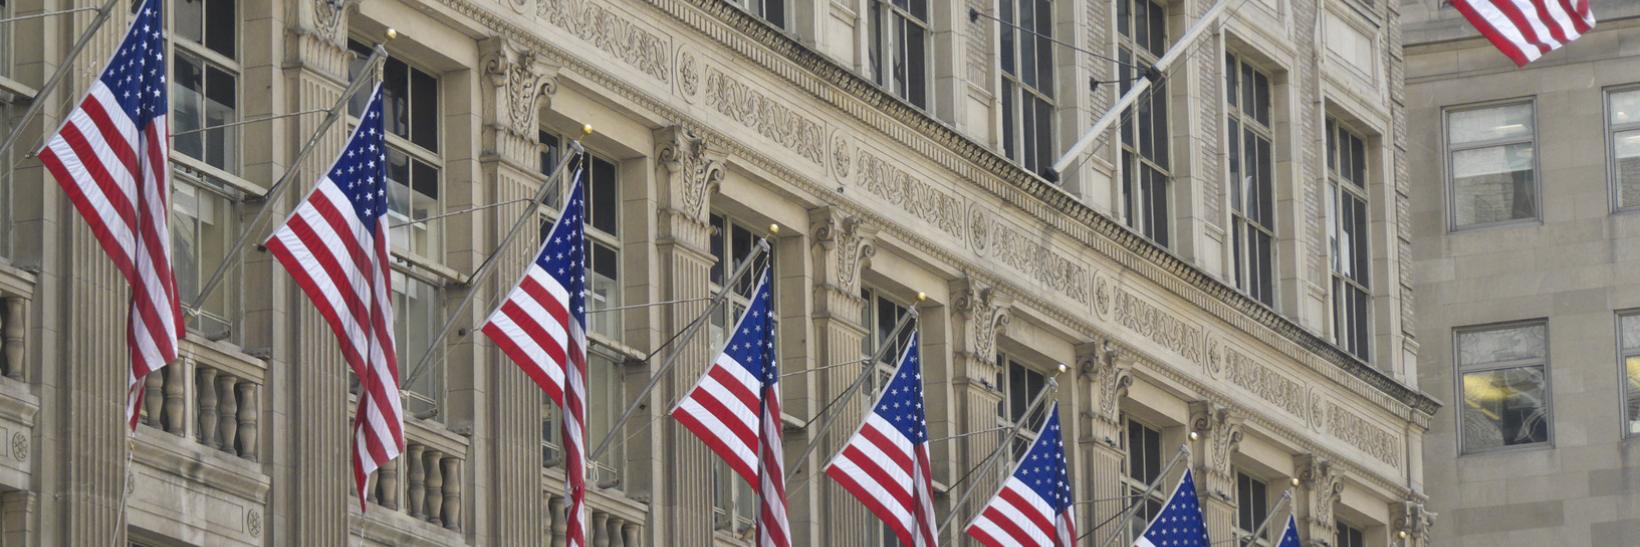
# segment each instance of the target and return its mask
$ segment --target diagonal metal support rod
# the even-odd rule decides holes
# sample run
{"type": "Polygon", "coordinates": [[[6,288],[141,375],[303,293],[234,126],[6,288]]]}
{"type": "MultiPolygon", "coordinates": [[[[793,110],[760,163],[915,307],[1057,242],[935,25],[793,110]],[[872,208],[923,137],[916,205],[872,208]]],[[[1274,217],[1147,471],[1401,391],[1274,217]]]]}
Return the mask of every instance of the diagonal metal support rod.
{"type": "Polygon", "coordinates": [[[285,118],[317,113],[323,113],[329,111],[325,109],[314,109],[282,114],[265,116],[233,122],[182,131],[173,132],[169,135],[172,140],[179,136],[239,126],[285,118]]]}
{"type": "MultiPolygon", "coordinates": [[[[644,361],[652,357],[664,347],[675,340],[680,344],[686,344],[699,331],[700,327],[706,323],[705,319],[721,304],[739,281],[751,268],[758,258],[769,252],[769,244],[767,238],[760,238],[749,255],[741,263],[730,278],[726,279],[703,311],[677,336],[656,348],[644,361]]],[[[640,405],[644,403],[650,393],[675,365],[682,352],[672,351],[646,384],[626,407],[622,414],[611,426],[605,437],[595,449],[589,453],[588,461],[596,461],[611,445],[613,440],[619,436],[621,429],[640,405]]]]}
{"type": "MultiPolygon", "coordinates": [[[[1048,379],[1048,384],[1034,398],[1019,421],[1012,426],[1002,442],[997,445],[976,470],[978,474],[982,476],[989,473],[995,464],[1000,461],[999,456],[1004,453],[1010,444],[1007,440],[1012,438],[1025,424],[1030,416],[1034,414],[1045,400],[1048,393],[1058,389],[1057,373],[1048,379]]],[[[951,504],[952,512],[936,532],[935,538],[941,538],[946,530],[955,519],[956,514],[977,490],[978,483],[974,482],[967,485],[955,503],[951,504]]],[[[1066,368],[1061,364],[1061,372],[1066,368]]]]}
{"type": "Polygon", "coordinates": [[[712,300],[714,297],[702,297],[700,298],[688,298],[637,304],[592,310],[587,310],[587,314],[603,313],[633,309],[653,307],[681,303],[705,301],[712,300]]]}
{"type": "Polygon", "coordinates": [[[0,19],[0,24],[12,23],[12,22],[53,16],[73,14],[73,13],[89,11],[96,11],[98,8],[88,7],[80,7],[62,10],[52,11],[0,19]]]}
{"type": "Polygon", "coordinates": [[[997,427],[987,428],[965,433],[948,436],[929,440],[930,443],[940,442],[958,439],[981,434],[1011,429],[1013,426],[999,426],[997,427]]]}
{"type": "MultiPolygon", "coordinates": [[[[96,33],[107,21],[114,7],[119,4],[121,0],[107,0],[99,10],[89,25],[80,35],[77,40],[59,63],[57,68],[38,90],[23,115],[15,120],[15,124],[5,140],[0,143],[0,158],[8,158],[7,153],[21,136],[23,131],[34,117],[40,114],[50,95],[65,75],[73,69],[74,61],[85,48],[96,33]]],[[[28,151],[31,158],[39,146],[28,151]]]]}
{"type": "Polygon", "coordinates": [[[440,214],[390,225],[389,228],[394,229],[448,217],[460,215],[482,210],[524,202],[528,202],[532,198],[519,198],[517,199],[482,205],[451,211],[440,214]]]}
{"type": "MultiPolygon", "coordinates": [[[[251,235],[274,208],[274,203],[283,192],[291,187],[290,182],[300,170],[301,164],[314,149],[328,129],[340,118],[349,101],[366,82],[372,82],[376,79],[363,76],[374,73],[388,55],[383,44],[377,44],[359,74],[342,92],[323,120],[292,161],[289,167],[263,196],[263,204],[250,222],[243,227],[241,234],[223,257],[215,270],[202,287],[189,309],[195,316],[201,312],[206,301],[223,280],[226,272],[235,262],[251,235]]],[[[389,28],[386,39],[392,40],[397,32],[389,28]]]]}
{"type": "MultiPolygon", "coordinates": [[[[1092,534],[1105,525],[1114,522],[1125,522],[1150,494],[1155,491],[1172,471],[1189,453],[1189,442],[1181,445],[1175,455],[1151,483],[1147,485],[1144,491],[1140,493],[1140,497],[1126,506],[1120,513],[1093,527],[1077,539],[1080,540],[1092,534]]],[[[1121,534],[1117,533],[1110,536],[1102,543],[1102,547],[1109,547],[1121,534]]],[[[1191,433],[1192,441],[1196,433],[1191,433]]]]}

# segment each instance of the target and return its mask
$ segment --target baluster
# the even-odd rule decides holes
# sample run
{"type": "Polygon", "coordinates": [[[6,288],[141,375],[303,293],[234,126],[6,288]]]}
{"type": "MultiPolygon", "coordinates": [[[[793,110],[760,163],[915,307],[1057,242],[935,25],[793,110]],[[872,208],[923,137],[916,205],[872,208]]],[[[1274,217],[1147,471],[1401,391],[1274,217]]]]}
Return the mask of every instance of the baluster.
{"type": "Polygon", "coordinates": [[[554,547],[562,546],[566,543],[567,527],[567,523],[565,515],[565,499],[561,496],[551,496],[548,502],[549,514],[551,525],[551,539],[550,544],[554,547]]]}
{"type": "Polygon", "coordinates": [[[606,533],[610,547],[625,547],[626,543],[622,535],[624,520],[612,514],[608,521],[606,533]]]}
{"type": "Polygon", "coordinates": [[[421,518],[424,499],[424,466],[420,463],[425,449],[422,445],[410,444],[408,448],[408,454],[406,460],[406,466],[408,473],[408,482],[407,507],[409,516],[421,518]]]}
{"type": "Polygon", "coordinates": [[[163,395],[164,371],[162,370],[157,373],[149,373],[145,378],[143,403],[144,407],[144,414],[143,421],[151,427],[163,428],[162,412],[165,399],[163,395]]]}
{"type": "Polygon", "coordinates": [[[251,461],[258,461],[258,453],[257,449],[258,435],[259,407],[258,402],[259,386],[249,382],[241,382],[236,387],[239,393],[239,407],[237,414],[239,429],[237,435],[239,446],[238,455],[251,461]]]}
{"type": "Polygon", "coordinates": [[[165,431],[181,436],[185,434],[186,406],[185,396],[186,392],[187,372],[191,359],[185,359],[160,369],[164,375],[164,387],[165,401],[163,414],[164,426],[165,431]]]}
{"type": "Polygon", "coordinates": [[[217,376],[215,389],[220,400],[219,408],[218,433],[221,449],[230,454],[236,454],[237,447],[236,442],[239,427],[237,417],[238,407],[237,394],[235,388],[239,382],[238,378],[223,372],[217,376]]]}
{"type": "Polygon", "coordinates": [[[4,320],[3,330],[4,342],[5,376],[19,380],[26,380],[26,347],[25,343],[27,300],[19,297],[10,297],[5,299],[4,320]]]}
{"type": "Polygon", "coordinates": [[[377,502],[378,498],[376,491],[378,485],[381,472],[380,467],[378,470],[367,475],[365,487],[363,493],[365,497],[365,501],[373,503],[377,502]]]}
{"type": "Polygon", "coordinates": [[[387,509],[399,509],[400,465],[401,457],[387,461],[379,470],[378,503],[387,509]]]}
{"type": "Polygon", "coordinates": [[[424,515],[425,520],[437,525],[442,525],[443,490],[444,478],[440,464],[442,453],[433,449],[428,449],[423,463],[426,467],[426,509],[424,515]]]}
{"type": "Polygon", "coordinates": [[[623,524],[624,547],[639,547],[642,543],[642,531],[640,523],[627,521],[623,524]]]}
{"type": "Polygon", "coordinates": [[[196,394],[199,430],[198,435],[201,443],[212,448],[218,448],[220,444],[218,437],[218,398],[216,386],[218,371],[207,366],[201,366],[196,370],[199,380],[196,384],[196,394]]]}
{"type": "Polygon", "coordinates": [[[593,547],[609,547],[609,540],[607,532],[607,522],[609,515],[601,511],[593,511],[591,518],[590,529],[585,535],[591,536],[592,543],[593,547]]]}
{"type": "Polygon", "coordinates": [[[453,456],[443,458],[442,465],[445,479],[443,492],[444,500],[443,526],[448,529],[461,531],[461,513],[462,509],[461,488],[462,481],[461,470],[461,460],[453,456]]]}

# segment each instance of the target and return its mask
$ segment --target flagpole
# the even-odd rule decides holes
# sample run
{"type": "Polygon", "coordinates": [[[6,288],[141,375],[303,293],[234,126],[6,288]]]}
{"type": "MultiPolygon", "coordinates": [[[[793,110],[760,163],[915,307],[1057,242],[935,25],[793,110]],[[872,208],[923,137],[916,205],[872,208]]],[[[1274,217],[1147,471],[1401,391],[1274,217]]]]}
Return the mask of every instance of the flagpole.
{"type": "MultiPolygon", "coordinates": [[[[484,283],[501,253],[507,249],[523,227],[537,213],[534,205],[526,207],[503,238],[467,280],[468,291],[456,308],[449,313],[448,318],[438,332],[428,343],[428,348],[399,386],[412,384],[426,368],[433,356],[441,349],[439,344],[452,328],[479,292],[480,285],[484,283]]],[[[570,141],[570,151],[561,158],[546,182],[541,185],[531,203],[542,203],[553,188],[559,188],[552,183],[564,175],[565,169],[571,161],[584,155],[584,149],[578,139],[570,141]]],[[[583,125],[582,136],[592,134],[592,125],[583,125]]]]}
{"type": "MultiPolygon", "coordinates": [[[[1115,521],[1120,522],[1125,521],[1150,493],[1156,490],[1171,472],[1176,465],[1189,453],[1189,443],[1181,445],[1176,454],[1151,483],[1147,485],[1140,498],[1130,503],[1118,515],[1115,521]]],[[[1121,533],[1110,535],[1101,547],[1109,547],[1121,533]]],[[[1105,524],[1112,521],[1107,521],[1086,532],[1082,537],[1090,535],[1105,524]]],[[[1188,437],[1189,441],[1194,442],[1200,437],[1196,432],[1189,432],[1188,437]]]]}
{"type": "MultiPolygon", "coordinates": [[[[595,450],[589,453],[588,460],[595,461],[611,446],[612,442],[619,434],[621,429],[662,378],[666,377],[682,352],[675,351],[668,355],[661,365],[609,429],[608,433],[595,450]]],[[[702,320],[719,305],[736,284],[749,270],[756,259],[769,251],[769,244],[766,238],[760,238],[750,253],[737,268],[731,277],[724,282],[700,316],[690,323],[679,336],[681,344],[686,344],[706,321],[702,320]]],[[[771,233],[778,233],[778,225],[771,225],[771,233]]]]}
{"type": "MultiPolygon", "coordinates": [[[[366,82],[376,80],[363,76],[373,73],[385,59],[387,53],[383,44],[376,44],[359,75],[343,91],[320,124],[277,181],[261,197],[262,205],[221,260],[218,266],[202,287],[189,309],[189,313],[197,315],[210,295],[224,279],[225,274],[243,248],[256,228],[274,208],[273,204],[282,193],[290,187],[289,183],[300,170],[300,165],[313,150],[330,127],[338,120],[350,100],[366,82]]],[[[390,28],[385,31],[386,40],[391,41],[397,38],[396,30],[390,28]]]]}
{"type": "MultiPolygon", "coordinates": [[[[982,476],[989,473],[993,465],[1001,459],[999,457],[1009,445],[1009,441],[1013,438],[1046,399],[1046,395],[1051,391],[1056,391],[1058,386],[1057,379],[1058,374],[1064,372],[1067,368],[1064,364],[1060,364],[1058,372],[1048,379],[1048,385],[1035,396],[1018,422],[1014,424],[1007,435],[998,444],[981,464],[979,472],[982,476]]],[[[977,482],[967,484],[963,492],[951,506],[951,513],[948,517],[955,517],[958,510],[966,503],[976,490],[977,482]]],[[[947,518],[936,532],[935,538],[943,537],[944,530],[957,519],[953,518],[947,518]]]]}
{"type": "MultiPolygon", "coordinates": [[[[829,408],[838,405],[846,405],[858,391],[863,382],[875,372],[874,363],[883,356],[904,329],[917,319],[919,314],[915,305],[908,309],[908,313],[901,317],[894,327],[884,339],[884,343],[876,350],[861,372],[840,396],[840,400],[830,403],[820,411],[826,415],[820,426],[813,434],[813,439],[794,461],[793,469],[789,470],[785,479],[788,483],[803,466],[804,462],[821,444],[825,434],[841,413],[829,412],[829,408]]],[[[810,480],[801,484],[806,485],[814,481],[810,480]]],[[[918,294],[924,298],[923,293],[918,294]]],[[[800,487],[792,491],[800,490],[800,487]]]]}
{"type": "Polygon", "coordinates": [[[96,32],[108,19],[114,7],[119,4],[121,0],[107,0],[100,9],[88,28],[82,33],[53,73],[35,94],[28,109],[17,121],[4,142],[0,144],[0,158],[5,158],[7,153],[16,142],[33,117],[37,116],[46,104],[49,96],[54,88],[73,67],[73,62],[85,48],[96,32]]]}

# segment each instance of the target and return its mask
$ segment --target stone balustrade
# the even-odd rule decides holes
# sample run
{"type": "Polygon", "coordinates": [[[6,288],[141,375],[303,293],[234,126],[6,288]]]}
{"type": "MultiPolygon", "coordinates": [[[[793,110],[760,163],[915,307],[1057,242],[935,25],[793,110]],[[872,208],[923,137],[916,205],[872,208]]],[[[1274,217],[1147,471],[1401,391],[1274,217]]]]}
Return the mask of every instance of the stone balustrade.
{"type": "Polygon", "coordinates": [[[141,423],[178,436],[190,436],[203,446],[251,461],[259,461],[260,399],[265,370],[259,361],[226,351],[214,344],[183,340],[181,357],[175,362],[149,375],[145,380],[141,423]]]}
{"type": "Polygon", "coordinates": [[[463,485],[463,468],[466,456],[466,446],[445,435],[428,431],[419,425],[410,428],[405,451],[400,457],[392,460],[372,474],[366,490],[367,501],[443,528],[458,532],[462,530],[463,485]]]}
{"type": "MultiPolygon", "coordinates": [[[[608,504],[599,496],[589,493],[588,541],[592,547],[640,547],[644,545],[643,522],[641,508],[617,507],[602,507],[608,504]]],[[[551,538],[551,545],[555,547],[564,545],[567,528],[565,513],[566,498],[560,493],[547,495],[549,521],[548,528],[551,538]]]]}
{"type": "Polygon", "coordinates": [[[28,312],[33,295],[34,275],[6,266],[0,266],[0,375],[17,380],[27,381],[27,344],[28,312]]]}

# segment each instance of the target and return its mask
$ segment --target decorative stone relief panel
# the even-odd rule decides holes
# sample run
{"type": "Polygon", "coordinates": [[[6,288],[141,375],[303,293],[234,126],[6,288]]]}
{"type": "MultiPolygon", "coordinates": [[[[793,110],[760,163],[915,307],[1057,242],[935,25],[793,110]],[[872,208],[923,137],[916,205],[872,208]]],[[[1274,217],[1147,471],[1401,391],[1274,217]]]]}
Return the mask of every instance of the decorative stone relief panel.
{"type": "Polygon", "coordinates": [[[696,55],[689,46],[679,46],[677,64],[677,83],[678,91],[688,103],[695,103],[700,90],[701,76],[701,67],[696,55]]]}
{"type": "Polygon", "coordinates": [[[1215,347],[1214,353],[1222,353],[1222,367],[1216,366],[1219,378],[1239,387],[1282,410],[1298,420],[1307,422],[1308,390],[1305,384],[1269,368],[1238,350],[1226,345],[1221,348],[1215,347]]]}
{"type": "MultiPolygon", "coordinates": [[[[935,227],[960,243],[964,239],[962,216],[962,200],[903,170],[862,147],[854,150],[855,159],[852,186],[865,190],[869,194],[890,204],[935,227]]],[[[839,170],[839,177],[846,177],[849,170],[846,165],[849,155],[846,139],[833,145],[833,162],[843,162],[844,167],[839,170]]]]}
{"type": "Polygon", "coordinates": [[[537,15],[552,25],[591,44],[663,83],[669,82],[671,77],[669,36],[643,27],[624,14],[618,13],[590,0],[539,0],[537,15]]]}
{"type": "Polygon", "coordinates": [[[1088,267],[1055,251],[1047,243],[1041,243],[997,216],[992,208],[976,202],[969,206],[969,230],[971,247],[977,254],[1000,262],[1053,290],[1085,306],[1090,303],[1089,296],[1090,275],[1088,267]]]}
{"type": "Polygon", "coordinates": [[[705,103],[711,108],[822,167],[826,165],[826,129],[824,124],[781,103],[759,91],[760,87],[748,85],[715,66],[708,64],[705,70],[705,103]]]}
{"type": "Polygon", "coordinates": [[[1206,334],[1200,326],[1177,318],[1146,300],[1126,290],[1121,290],[1116,293],[1114,304],[1116,320],[1121,325],[1184,357],[1199,366],[1207,368],[1206,334]]]}
{"type": "Polygon", "coordinates": [[[1328,400],[1321,403],[1325,410],[1324,430],[1330,435],[1398,470],[1402,467],[1404,454],[1401,438],[1395,433],[1382,428],[1363,418],[1354,411],[1340,405],[1333,401],[1328,400]]]}

